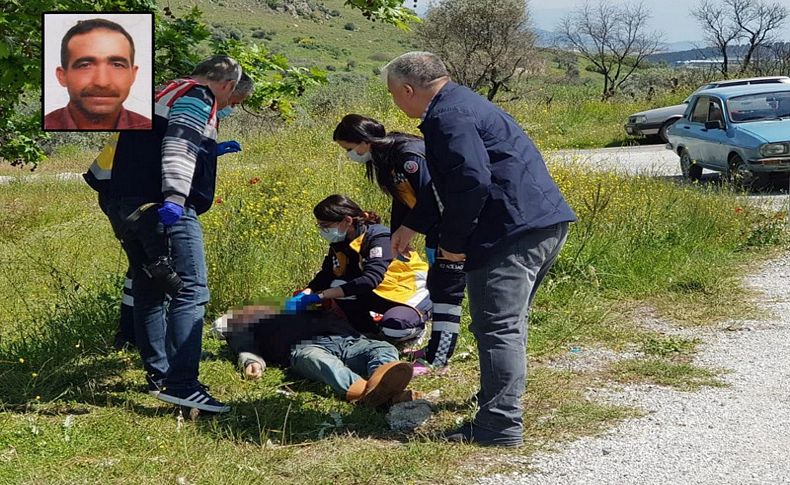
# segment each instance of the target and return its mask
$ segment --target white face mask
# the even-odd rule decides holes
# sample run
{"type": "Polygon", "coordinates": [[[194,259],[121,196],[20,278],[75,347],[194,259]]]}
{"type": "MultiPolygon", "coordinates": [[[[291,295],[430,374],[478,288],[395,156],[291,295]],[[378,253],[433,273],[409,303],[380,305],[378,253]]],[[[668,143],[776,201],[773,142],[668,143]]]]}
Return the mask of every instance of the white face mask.
{"type": "Polygon", "coordinates": [[[372,160],[372,156],[370,151],[366,152],[367,153],[361,155],[354,150],[356,149],[352,149],[347,151],[347,155],[349,159],[357,163],[364,164],[372,160]]]}
{"type": "Polygon", "coordinates": [[[217,118],[220,119],[220,120],[229,116],[234,112],[234,108],[230,106],[227,106],[217,112],[217,118]]]}

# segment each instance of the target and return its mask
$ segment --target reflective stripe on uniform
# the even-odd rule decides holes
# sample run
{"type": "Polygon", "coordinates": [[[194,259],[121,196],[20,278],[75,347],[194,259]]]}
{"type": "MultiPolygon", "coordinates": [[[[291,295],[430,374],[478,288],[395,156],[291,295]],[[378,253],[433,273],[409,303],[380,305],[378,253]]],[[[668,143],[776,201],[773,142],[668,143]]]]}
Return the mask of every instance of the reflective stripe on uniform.
{"type": "Polygon", "coordinates": [[[441,321],[434,321],[431,328],[432,332],[446,332],[455,334],[460,333],[460,323],[455,322],[441,321]]]}
{"type": "Polygon", "coordinates": [[[119,132],[114,132],[99,154],[90,166],[89,170],[97,180],[110,180],[112,171],[115,154],[119,137],[119,132]]]}
{"type": "Polygon", "coordinates": [[[451,315],[460,317],[462,313],[462,307],[458,305],[455,305],[443,303],[433,303],[433,310],[434,314],[438,314],[451,315]]]}

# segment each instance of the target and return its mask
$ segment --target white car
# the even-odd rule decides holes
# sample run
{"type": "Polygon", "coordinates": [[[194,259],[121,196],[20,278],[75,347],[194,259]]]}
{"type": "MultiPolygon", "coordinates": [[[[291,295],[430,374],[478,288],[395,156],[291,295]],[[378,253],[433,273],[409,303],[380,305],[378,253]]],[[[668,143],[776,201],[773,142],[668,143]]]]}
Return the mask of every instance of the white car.
{"type": "Polygon", "coordinates": [[[717,81],[705,84],[696,89],[682,104],[639,112],[631,115],[624,127],[628,135],[640,137],[645,136],[657,136],[664,142],[668,142],[666,131],[670,125],[682,117],[686,110],[690,97],[701,90],[723,87],[759,84],[790,83],[790,77],[784,76],[772,76],[768,77],[760,77],[717,81]]]}

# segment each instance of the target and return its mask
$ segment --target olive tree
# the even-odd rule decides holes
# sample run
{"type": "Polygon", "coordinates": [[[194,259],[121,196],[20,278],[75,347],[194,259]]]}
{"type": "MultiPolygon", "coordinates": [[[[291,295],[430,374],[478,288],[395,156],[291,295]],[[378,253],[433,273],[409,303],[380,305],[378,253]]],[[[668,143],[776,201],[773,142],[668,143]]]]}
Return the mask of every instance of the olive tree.
{"type": "Polygon", "coordinates": [[[501,91],[508,89],[508,83],[530,68],[535,55],[535,33],[530,27],[526,0],[442,0],[428,11],[424,21],[416,30],[419,38],[424,48],[442,57],[453,79],[477,91],[485,91],[490,101],[501,91]]]}

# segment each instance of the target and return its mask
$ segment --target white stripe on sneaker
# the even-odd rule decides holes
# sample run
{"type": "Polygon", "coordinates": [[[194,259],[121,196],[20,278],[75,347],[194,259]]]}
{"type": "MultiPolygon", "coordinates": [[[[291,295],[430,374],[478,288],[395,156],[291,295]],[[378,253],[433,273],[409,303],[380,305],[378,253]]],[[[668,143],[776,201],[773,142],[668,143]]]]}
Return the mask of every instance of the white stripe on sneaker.
{"type": "Polygon", "coordinates": [[[173,404],[188,407],[195,408],[209,412],[220,413],[230,412],[230,407],[221,403],[214,401],[210,395],[202,390],[193,392],[188,398],[180,398],[175,395],[169,394],[165,391],[160,391],[156,397],[160,400],[173,404]]]}

